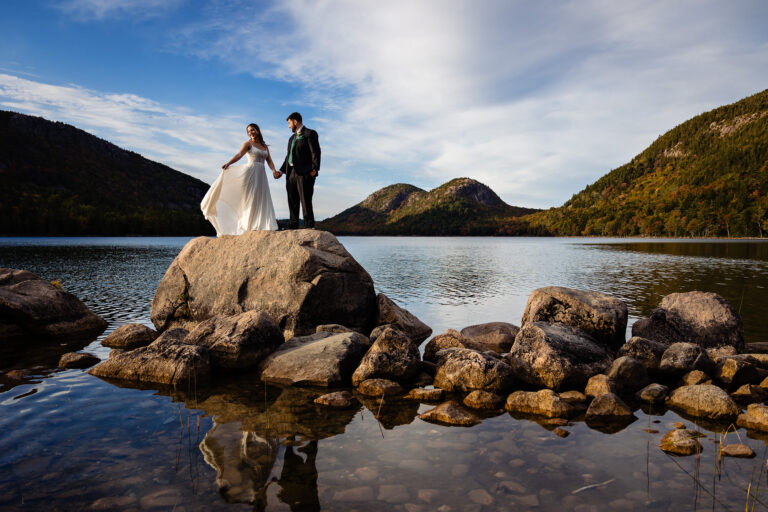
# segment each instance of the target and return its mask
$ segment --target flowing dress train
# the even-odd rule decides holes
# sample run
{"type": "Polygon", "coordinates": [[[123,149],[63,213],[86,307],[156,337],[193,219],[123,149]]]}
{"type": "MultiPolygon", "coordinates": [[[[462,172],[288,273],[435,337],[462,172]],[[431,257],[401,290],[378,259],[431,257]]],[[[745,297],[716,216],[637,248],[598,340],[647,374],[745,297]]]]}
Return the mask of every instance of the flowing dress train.
{"type": "Polygon", "coordinates": [[[247,154],[247,164],[238,166],[231,166],[222,172],[205,195],[201,203],[201,208],[205,217],[215,228],[218,236],[229,234],[238,235],[251,230],[278,230],[276,218],[266,175],[265,162],[268,152],[252,146],[247,154]]]}

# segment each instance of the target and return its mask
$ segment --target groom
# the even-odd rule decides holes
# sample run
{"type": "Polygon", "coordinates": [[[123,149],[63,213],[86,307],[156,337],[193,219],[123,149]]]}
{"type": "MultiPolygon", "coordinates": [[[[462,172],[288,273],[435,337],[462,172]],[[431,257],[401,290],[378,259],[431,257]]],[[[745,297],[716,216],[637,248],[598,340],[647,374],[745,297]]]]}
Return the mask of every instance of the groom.
{"type": "Polygon", "coordinates": [[[276,180],[286,173],[286,186],[290,216],[289,229],[297,229],[299,225],[299,205],[301,205],[305,228],[314,228],[315,223],[312,205],[313,188],[320,166],[321,153],[317,132],[304,126],[302,122],[302,117],[297,111],[287,117],[288,126],[294,134],[289,138],[287,155],[279,171],[275,173],[276,180]]]}

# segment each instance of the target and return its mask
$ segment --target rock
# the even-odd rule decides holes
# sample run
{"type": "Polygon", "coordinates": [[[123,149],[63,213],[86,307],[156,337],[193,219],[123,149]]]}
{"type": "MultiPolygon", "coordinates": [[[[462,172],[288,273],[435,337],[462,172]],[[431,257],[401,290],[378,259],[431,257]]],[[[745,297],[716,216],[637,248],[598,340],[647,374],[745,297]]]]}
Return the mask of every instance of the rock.
{"type": "Polygon", "coordinates": [[[87,373],[100,377],[137,382],[171,385],[191,384],[195,385],[208,379],[210,375],[210,367],[209,352],[207,348],[184,344],[184,339],[188,333],[185,329],[171,329],[159,337],[150,345],[129,351],[112,350],[108,359],[92,369],[87,373]]]}
{"type": "Polygon", "coordinates": [[[749,404],[745,413],[739,415],[737,419],[737,425],[748,429],[768,432],[768,406],[761,404],[749,404]]]}
{"type": "Polygon", "coordinates": [[[433,385],[448,391],[470,392],[476,390],[482,390],[494,393],[502,393],[510,389],[514,382],[512,368],[501,360],[473,350],[464,348],[443,349],[437,354],[438,362],[433,385]]]}
{"type": "Polygon", "coordinates": [[[409,495],[408,489],[405,485],[399,484],[394,485],[381,485],[379,488],[379,493],[376,500],[390,503],[402,503],[408,500],[410,496],[409,495]]]}
{"type": "Polygon", "coordinates": [[[631,409],[616,394],[610,393],[605,393],[594,398],[587,409],[586,416],[586,420],[602,420],[606,421],[630,419],[635,417],[631,409]]]}
{"type": "Polygon", "coordinates": [[[533,291],[528,300],[521,322],[522,327],[529,323],[536,322],[560,323],[581,329],[594,339],[599,344],[613,351],[617,350],[624,344],[628,316],[627,305],[620,300],[598,292],[577,290],[561,287],[544,287],[533,291]]]}
{"type": "Polygon", "coordinates": [[[636,398],[642,402],[647,403],[655,404],[664,402],[669,393],[669,387],[656,383],[652,383],[636,393],[636,398]]]}
{"type": "Polygon", "coordinates": [[[726,445],[720,445],[720,455],[725,456],[740,458],[751,458],[755,457],[755,452],[748,446],[744,444],[730,444],[726,445]]]}
{"type": "Polygon", "coordinates": [[[377,397],[384,396],[388,396],[402,394],[405,390],[396,382],[385,379],[376,378],[374,379],[368,379],[360,383],[358,387],[358,392],[364,395],[377,397]]]}
{"type": "Polygon", "coordinates": [[[712,379],[705,373],[700,370],[692,370],[692,371],[685,373],[679,382],[678,387],[682,386],[704,384],[712,384],[712,379]]]}
{"type": "Polygon", "coordinates": [[[154,341],[160,335],[156,331],[142,324],[125,324],[116,329],[102,340],[101,344],[106,347],[123,349],[124,350],[131,350],[148,345],[154,341]]]}
{"type": "Polygon", "coordinates": [[[663,451],[677,455],[684,456],[701,453],[702,447],[697,438],[702,436],[698,432],[688,429],[674,429],[663,436],[659,446],[663,451]]]}
{"type": "Polygon", "coordinates": [[[88,368],[100,362],[100,358],[90,353],[82,353],[70,352],[61,356],[58,365],[63,368],[88,368]]]}
{"type": "Polygon", "coordinates": [[[252,310],[265,310],[281,329],[285,339],[314,333],[317,325],[336,323],[367,334],[374,326],[378,309],[372,279],[331,233],[318,230],[289,230],[285,231],[250,231],[238,236],[224,236],[216,238],[198,237],[187,243],[168,268],[157,289],[152,303],[151,320],[159,332],[175,326],[192,326],[218,314],[233,315],[252,310]]]}
{"type": "Polygon", "coordinates": [[[318,325],[315,330],[315,333],[324,332],[336,333],[340,333],[355,332],[355,331],[339,324],[325,324],[321,325],[318,325]]]}
{"type": "Polygon", "coordinates": [[[501,353],[509,352],[514,342],[515,337],[519,331],[519,327],[509,323],[503,322],[490,322],[466,327],[461,330],[460,334],[469,339],[474,345],[482,348],[482,350],[490,350],[501,353]]]}
{"type": "Polygon", "coordinates": [[[483,489],[474,489],[468,493],[469,500],[474,503],[487,506],[494,504],[494,499],[488,492],[483,489]]]}
{"type": "Polygon", "coordinates": [[[545,389],[537,392],[517,391],[508,396],[505,404],[505,408],[508,412],[512,412],[542,416],[551,418],[556,417],[568,418],[574,415],[576,411],[572,405],[561,398],[551,390],[545,389]]]}
{"type": "Polygon", "coordinates": [[[481,390],[475,390],[470,393],[463,399],[463,404],[473,409],[482,409],[495,410],[503,408],[505,400],[504,398],[496,394],[481,390]]]}
{"type": "Polygon", "coordinates": [[[572,390],[559,393],[559,397],[569,403],[574,404],[582,404],[588,401],[587,395],[578,391],[572,390]]]}
{"type": "Polygon", "coordinates": [[[316,398],[313,402],[317,404],[335,408],[349,408],[359,404],[358,400],[348,391],[341,391],[337,392],[329,393],[316,398]]]}
{"type": "Polygon", "coordinates": [[[513,368],[515,377],[531,385],[548,387],[554,389],[583,388],[589,378],[604,371],[611,365],[612,357],[588,335],[579,329],[561,324],[550,324],[543,322],[529,322],[522,327],[509,354],[504,358],[513,368]]]}
{"type": "Polygon", "coordinates": [[[738,350],[733,346],[727,345],[722,346],[706,348],[707,353],[712,360],[716,361],[720,358],[740,355],[738,350]]]}
{"type": "MultiPolygon", "coordinates": [[[[415,386],[423,387],[432,385],[434,380],[433,376],[423,371],[413,380],[412,384],[415,386]]],[[[433,373],[437,370],[435,369],[437,368],[433,369],[433,373]]],[[[424,363],[422,360],[422,365],[424,363]]]]}
{"type": "Polygon", "coordinates": [[[741,351],[744,347],[743,323],[740,317],[727,301],[717,294],[709,292],[694,291],[685,293],[675,293],[665,296],[657,308],[653,310],[649,318],[641,319],[634,323],[632,329],[633,336],[639,336],[670,344],[681,342],[693,343],[704,348],[709,348],[730,345],[741,351]]]}
{"type": "Polygon", "coordinates": [[[394,325],[390,324],[383,324],[385,325],[380,325],[374,328],[369,335],[369,339],[371,344],[378,338],[380,334],[384,332],[385,329],[389,328],[397,330],[403,332],[394,325]]]}
{"type": "Polygon", "coordinates": [[[333,502],[360,502],[369,503],[374,500],[374,496],[373,489],[367,485],[362,487],[345,488],[335,492],[332,499],[333,502]]]}
{"type": "Polygon", "coordinates": [[[407,394],[405,398],[410,399],[421,401],[429,402],[433,402],[440,401],[444,400],[445,395],[445,391],[442,389],[434,389],[414,388],[407,394]]]}
{"type": "Polygon", "coordinates": [[[106,321],[88,309],[76,296],[57,287],[29,271],[4,268],[0,268],[0,341],[5,342],[37,341],[49,339],[94,338],[108,327],[106,321]]]}
{"type": "Polygon", "coordinates": [[[735,418],[739,413],[738,407],[723,389],[713,385],[697,385],[693,386],[686,386],[678,388],[671,393],[667,405],[681,410],[692,417],[703,417],[715,420],[727,420],[735,418]]]}
{"type": "Polygon", "coordinates": [[[598,374],[590,378],[585,388],[584,394],[588,397],[595,397],[607,393],[619,394],[621,388],[615,381],[606,375],[602,374],[598,374]]]}
{"type": "Polygon", "coordinates": [[[449,348],[473,348],[471,341],[469,338],[450,328],[446,333],[438,335],[429,340],[425,346],[424,351],[424,361],[437,362],[437,353],[441,350],[449,348]]]}
{"type": "Polygon", "coordinates": [[[352,375],[352,382],[356,387],[362,381],[373,378],[383,378],[405,383],[414,379],[421,371],[420,356],[417,345],[400,331],[392,328],[387,328],[378,336],[373,344],[363,357],[359,365],[352,375]]]}
{"type": "Polygon", "coordinates": [[[136,498],[132,496],[113,496],[107,497],[100,498],[93,502],[88,508],[88,510],[93,510],[97,511],[104,510],[109,511],[123,509],[136,505],[136,498]]]}
{"type": "Polygon", "coordinates": [[[420,415],[419,418],[425,421],[450,425],[467,426],[472,426],[480,423],[480,419],[473,414],[465,410],[458,402],[452,401],[448,401],[420,415]]]}
{"type": "Polygon", "coordinates": [[[570,432],[560,427],[556,427],[553,431],[555,434],[562,438],[564,438],[571,434],[570,433],[570,432]]]}
{"type": "Polygon", "coordinates": [[[351,376],[367,349],[367,338],[354,332],[336,334],[328,332],[320,332],[312,335],[294,338],[283,344],[261,363],[261,379],[268,382],[284,385],[344,386],[349,384],[351,376]]]}
{"type": "Polygon", "coordinates": [[[669,375],[680,375],[693,370],[700,370],[708,373],[712,373],[715,367],[714,363],[709,357],[704,349],[696,344],[679,342],[673,344],[664,352],[658,369],[663,373],[669,375]]]}
{"type": "Polygon", "coordinates": [[[647,385],[649,381],[646,367],[636,359],[628,356],[621,356],[615,360],[606,375],[615,381],[621,390],[635,391],[647,385]]]}
{"type": "Polygon", "coordinates": [[[749,403],[762,402],[768,399],[768,390],[759,386],[752,384],[745,384],[729,395],[736,401],[742,403],[749,403]]]}
{"type": "Polygon", "coordinates": [[[629,339],[618,351],[617,356],[629,356],[639,361],[650,371],[654,371],[658,369],[662,355],[669,345],[661,342],[655,341],[640,337],[634,336],[629,339]]]}
{"type": "Polygon", "coordinates": [[[419,344],[431,335],[432,329],[406,310],[400,307],[385,295],[380,292],[377,297],[378,313],[378,317],[377,325],[383,325],[388,324],[400,330],[415,343],[419,344]]]}
{"type": "Polygon", "coordinates": [[[222,315],[217,315],[201,322],[187,336],[186,343],[208,348],[212,368],[222,370],[247,370],[255,367],[267,356],[283,344],[284,340],[281,331],[269,315],[263,311],[252,310],[232,316],[222,315]]]}
{"type": "Polygon", "coordinates": [[[768,377],[768,371],[753,364],[749,360],[732,357],[725,357],[718,360],[715,376],[720,383],[728,389],[735,389],[745,384],[756,384],[768,377]]]}

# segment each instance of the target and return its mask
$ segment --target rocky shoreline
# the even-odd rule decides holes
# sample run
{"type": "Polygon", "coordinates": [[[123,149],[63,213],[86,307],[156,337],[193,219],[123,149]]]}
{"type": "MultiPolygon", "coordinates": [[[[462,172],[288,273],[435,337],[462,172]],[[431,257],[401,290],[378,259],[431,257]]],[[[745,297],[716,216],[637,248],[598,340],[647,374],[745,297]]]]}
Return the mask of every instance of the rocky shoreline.
{"type": "MultiPolygon", "coordinates": [[[[88,371],[93,375],[134,385],[204,386],[217,376],[236,372],[280,386],[328,387],[328,393],[312,398],[323,407],[346,409],[359,400],[374,400],[378,403],[429,403],[436,406],[418,417],[425,421],[471,427],[490,415],[507,412],[517,417],[531,417],[551,427],[557,435],[568,436],[568,426],[583,420],[589,427],[608,432],[620,430],[636,419],[634,413],[639,407],[669,408],[698,421],[711,421],[726,427],[733,422],[752,431],[768,431],[768,353],[747,353],[740,316],[721,296],[703,291],[666,295],[649,317],[636,321],[627,340],[627,307],[620,299],[597,292],[555,287],[540,288],[531,294],[519,326],[505,321],[468,326],[431,337],[431,328],[383,294],[376,295],[372,279],[330,232],[304,230],[279,232],[253,232],[238,237],[198,238],[189,242],[172,263],[154,295],[151,316],[155,329],[135,324],[121,326],[103,340],[103,345],[113,348],[108,359],[88,371]]],[[[683,428],[664,435],[660,448],[674,454],[693,454],[702,448],[683,428]]],[[[91,362],[65,363],[85,367],[91,362]]],[[[20,275],[6,268],[4,275],[20,275]]]]}

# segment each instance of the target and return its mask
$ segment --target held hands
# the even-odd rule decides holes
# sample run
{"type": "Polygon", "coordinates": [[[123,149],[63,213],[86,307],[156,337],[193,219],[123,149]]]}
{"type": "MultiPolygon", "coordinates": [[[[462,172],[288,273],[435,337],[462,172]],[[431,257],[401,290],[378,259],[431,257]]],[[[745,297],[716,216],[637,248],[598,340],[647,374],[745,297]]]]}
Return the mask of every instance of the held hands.
{"type": "Polygon", "coordinates": [[[282,172],[280,171],[273,171],[273,176],[275,179],[279,179],[282,175],[282,172]]]}
{"type": "Polygon", "coordinates": [[[314,177],[317,176],[317,171],[313,169],[312,171],[311,169],[310,176],[314,177]]]}

